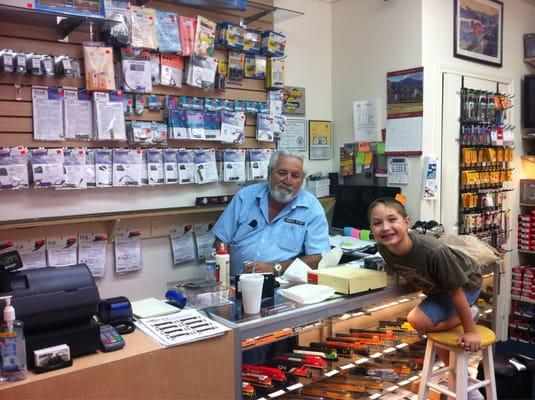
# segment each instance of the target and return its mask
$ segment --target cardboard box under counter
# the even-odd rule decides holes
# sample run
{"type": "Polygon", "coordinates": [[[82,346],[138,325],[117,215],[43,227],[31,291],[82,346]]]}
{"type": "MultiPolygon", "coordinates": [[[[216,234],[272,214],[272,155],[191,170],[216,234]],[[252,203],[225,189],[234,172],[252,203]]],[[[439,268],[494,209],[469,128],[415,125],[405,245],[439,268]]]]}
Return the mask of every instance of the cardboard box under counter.
{"type": "Polygon", "coordinates": [[[353,294],[386,287],[386,283],[387,279],[386,272],[346,266],[340,266],[310,271],[308,274],[308,283],[325,285],[334,288],[336,292],[343,294],[353,294]]]}

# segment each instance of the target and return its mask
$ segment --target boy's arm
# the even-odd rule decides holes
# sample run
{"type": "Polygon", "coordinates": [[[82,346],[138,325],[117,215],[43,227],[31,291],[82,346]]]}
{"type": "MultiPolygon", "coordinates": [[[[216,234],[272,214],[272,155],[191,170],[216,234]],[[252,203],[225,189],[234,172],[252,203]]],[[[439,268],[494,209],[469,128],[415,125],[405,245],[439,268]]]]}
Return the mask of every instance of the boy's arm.
{"type": "Polygon", "coordinates": [[[463,335],[459,338],[458,343],[463,345],[467,351],[478,351],[481,347],[481,341],[479,336],[476,331],[475,324],[472,317],[469,305],[462,287],[448,292],[452,299],[453,305],[460,319],[464,331],[463,335]]]}

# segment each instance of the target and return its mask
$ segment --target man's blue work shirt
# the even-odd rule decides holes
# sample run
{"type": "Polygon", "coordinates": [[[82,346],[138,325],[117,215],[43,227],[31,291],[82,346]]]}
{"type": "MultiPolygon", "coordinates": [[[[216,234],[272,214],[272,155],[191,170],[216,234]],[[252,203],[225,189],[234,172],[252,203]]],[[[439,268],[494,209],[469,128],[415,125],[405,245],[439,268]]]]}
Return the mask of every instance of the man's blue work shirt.
{"type": "Polygon", "coordinates": [[[320,254],[330,250],[328,231],[328,225],[323,208],[317,199],[310,193],[301,188],[297,197],[287,204],[273,220],[269,222],[269,211],[268,206],[269,192],[268,183],[260,183],[246,187],[238,192],[217,221],[212,231],[220,240],[228,244],[229,248],[231,267],[230,276],[244,272],[244,261],[259,261],[269,263],[283,262],[301,255],[320,254]]]}

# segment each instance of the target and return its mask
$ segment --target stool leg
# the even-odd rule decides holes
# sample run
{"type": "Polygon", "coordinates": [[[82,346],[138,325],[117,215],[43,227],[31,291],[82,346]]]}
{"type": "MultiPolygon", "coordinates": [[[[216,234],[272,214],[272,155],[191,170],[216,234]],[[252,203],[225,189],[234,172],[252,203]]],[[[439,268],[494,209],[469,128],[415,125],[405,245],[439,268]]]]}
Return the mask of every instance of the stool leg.
{"type": "Polygon", "coordinates": [[[467,400],[468,373],[468,353],[463,350],[465,349],[453,349],[449,351],[455,352],[456,362],[456,398],[458,400],[467,400]]]}
{"type": "Polygon", "coordinates": [[[486,394],[486,400],[498,400],[497,393],[495,375],[494,370],[493,357],[492,346],[490,345],[482,349],[483,360],[484,374],[484,379],[490,380],[489,384],[485,386],[486,394]]]}
{"type": "MultiPolygon", "coordinates": [[[[452,368],[448,373],[448,388],[451,392],[455,393],[456,391],[456,373],[455,369],[452,368]]],[[[449,366],[456,366],[456,352],[454,351],[449,351],[449,366]]]]}
{"type": "Polygon", "coordinates": [[[427,342],[426,349],[420,382],[418,394],[418,400],[428,400],[428,388],[427,384],[430,380],[432,376],[432,371],[435,361],[436,349],[433,341],[428,339],[427,342]]]}

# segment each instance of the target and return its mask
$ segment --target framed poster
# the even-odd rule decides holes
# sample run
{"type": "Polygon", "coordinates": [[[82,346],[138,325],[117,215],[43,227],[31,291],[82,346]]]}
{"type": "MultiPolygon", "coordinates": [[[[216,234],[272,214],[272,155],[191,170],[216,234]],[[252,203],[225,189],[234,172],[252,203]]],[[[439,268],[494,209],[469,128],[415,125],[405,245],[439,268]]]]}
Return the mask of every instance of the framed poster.
{"type": "Polygon", "coordinates": [[[331,121],[309,120],[309,160],[330,160],[332,151],[332,125],[331,121]]]}
{"type": "Polygon", "coordinates": [[[287,124],[284,130],[284,134],[282,134],[277,144],[277,149],[285,149],[297,151],[307,151],[307,125],[305,119],[289,118],[287,120],[287,124]]]}
{"type": "Polygon", "coordinates": [[[480,63],[502,67],[503,39],[503,3],[496,0],[454,0],[454,57],[461,58],[480,63]]]}

